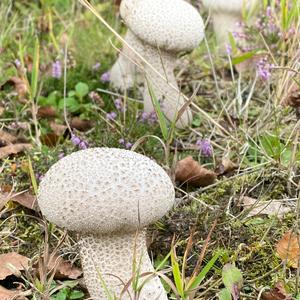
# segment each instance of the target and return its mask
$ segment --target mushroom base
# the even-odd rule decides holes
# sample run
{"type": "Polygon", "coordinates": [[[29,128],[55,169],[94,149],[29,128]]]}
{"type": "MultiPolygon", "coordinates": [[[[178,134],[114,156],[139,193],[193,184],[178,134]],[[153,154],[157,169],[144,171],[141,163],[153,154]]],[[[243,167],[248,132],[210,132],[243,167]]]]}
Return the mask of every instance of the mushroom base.
{"type": "MultiPolygon", "coordinates": [[[[243,34],[243,28],[238,25],[241,22],[242,18],[241,14],[234,14],[218,12],[214,12],[212,16],[213,20],[214,31],[215,31],[219,49],[220,54],[226,54],[226,45],[230,45],[229,34],[234,32],[242,36],[243,34]]],[[[238,40],[239,44],[245,44],[244,39],[241,38],[238,40]]]]}
{"type": "Polygon", "coordinates": [[[135,292],[131,284],[128,283],[139,274],[138,281],[138,287],[145,283],[139,294],[138,300],[168,300],[167,295],[158,277],[153,275],[142,276],[147,272],[153,273],[154,270],[147,252],[145,237],[145,232],[134,233],[136,232],[126,233],[122,233],[107,235],[90,235],[82,237],[80,241],[80,251],[85,281],[90,294],[93,300],[100,300],[109,299],[106,290],[110,291],[110,295],[115,295],[118,299],[127,300],[135,298],[135,292]],[[133,272],[134,265],[136,265],[135,270],[140,270],[133,272]],[[123,288],[128,284],[129,288],[123,288]],[[123,297],[120,297],[124,289],[123,297]]]}

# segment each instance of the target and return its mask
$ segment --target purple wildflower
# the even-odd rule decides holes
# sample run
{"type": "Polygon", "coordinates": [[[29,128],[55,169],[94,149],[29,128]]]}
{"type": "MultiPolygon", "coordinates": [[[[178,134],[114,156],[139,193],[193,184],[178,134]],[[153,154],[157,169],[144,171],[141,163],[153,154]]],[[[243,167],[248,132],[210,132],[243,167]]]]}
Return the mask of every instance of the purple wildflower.
{"type": "Polygon", "coordinates": [[[79,148],[83,150],[88,148],[88,143],[85,141],[81,140],[81,141],[78,146],[79,148]]]}
{"type": "Polygon", "coordinates": [[[14,63],[17,69],[18,67],[18,69],[21,68],[21,63],[19,59],[16,59],[14,62],[14,63]]]}
{"type": "Polygon", "coordinates": [[[199,148],[201,155],[205,156],[206,157],[211,157],[213,154],[213,149],[211,144],[209,140],[205,139],[201,140],[197,140],[196,144],[199,148]]]}
{"type": "Polygon", "coordinates": [[[122,100],[118,98],[119,99],[115,99],[114,102],[116,109],[121,112],[124,112],[124,108],[123,105],[122,100]]]}
{"type": "Polygon", "coordinates": [[[120,140],[119,138],[119,144],[123,146],[127,145],[126,144],[125,139],[121,138],[120,140]]]}
{"type": "Polygon", "coordinates": [[[55,61],[52,65],[52,77],[56,79],[60,79],[62,76],[62,69],[61,64],[59,60],[55,61]]]}
{"type": "Polygon", "coordinates": [[[115,112],[109,112],[111,113],[107,113],[106,116],[107,120],[112,121],[116,119],[117,115],[117,113],[115,112]]]}
{"type": "Polygon", "coordinates": [[[133,145],[132,143],[128,142],[125,144],[125,148],[127,149],[131,149],[133,145]]]}
{"type": "Polygon", "coordinates": [[[157,116],[155,111],[151,111],[153,112],[142,112],[139,117],[140,122],[144,123],[148,122],[150,124],[154,124],[157,120],[157,116]]]}
{"type": "Polygon", "coordinates": [[[38,173],[35,174],[36,180],[39,182],[43,179],[44,175],[38,172],[38,173]]]}
{"type": "Polygon", "coordinates": [[[101,63],[98,62],[96,63],[92,66],[92,70],[95,71],[96,71],[101,67],[101,63]]]}
{"type": "Polygon", "coordinates": [[[257,72],[258,76],[259,76],[264,80],[269,80],[271,76],[271,70],[273,66],[274,65],[269,64],[267,58],[268,57],[263,57],[265,58],[260,59],[258,63],[257,64],[257,72]]]}
{"type": "Polygon", "coordinates": [[[225,47],[227,55],[231,55],[232,53],[232,48],[230,44],[226,44],[225,47]]]}
{"type": "Polygon", "coordinates": [[[101,80],[103,83],[107,83],[110,82],[110,73],[108,72],[106,72],[101,75],[101,80]]]}
{"type": "Polygon", "coordinates": [[[81,143],[81,139],[77,136],[73,134],[72,133],[71,139],[72,143],[76,146],[77,146],[81,143]]]}
{"type": "Polygon", "coordinates": [[[65,157],[65,153],[64,152],[60,152],[58,156],[59,159],[61,159],[65,157]]]}

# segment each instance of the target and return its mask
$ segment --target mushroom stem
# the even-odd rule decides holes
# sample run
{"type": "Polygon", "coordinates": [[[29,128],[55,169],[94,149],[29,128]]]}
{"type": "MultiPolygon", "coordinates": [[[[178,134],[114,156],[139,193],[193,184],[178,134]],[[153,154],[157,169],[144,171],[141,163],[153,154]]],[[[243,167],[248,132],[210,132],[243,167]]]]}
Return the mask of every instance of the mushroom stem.
{"type": "MultiPolygon", "coordinates": [[[[174,73],[174,69],[176,65],[177,54],[170,51],[164,51],[143,42],[129,30],[127,35],[131,42],[131,44],[140,55],[157,71],[167,79],[165,80],[146,64],[140,61],[132,51],[128,53],[132,60],[137,62],[137,64],[143,66],[145,79],[144,82],[144,112],[150,112],[154,111],[154,106],[148,88],[148,82],[149,82],[158,101],[160,102],[162,110],[168,120],[172,121],[177,118],[178,112],[184,104],[185,102],[184,98],[182,97],[178,87],[174,73]]],[[[179,119],[176,124],[176,128],[185,128],[192,122],[192,114],[190,109],[188,106],[179,119]]]]}
{"type": "MultiPolygon", "coordinates": [[[[124,91],[134,87],[136,83],[140,83],[141,81],[140,75],[137,66],[127,57],[131,55],[130,54],[131,50],[124,44],[122,51],[121,51],[117,60],[111,69],[110,74],[110,82],[113,87],[121,91],[124,91]]],[[[124,39],[130,46],[132,43],[131,34],[127,33],[124,39]]]]}
{"type": "Polygon", "coordinates": [[[237,32],[238,33],[242,33],[243,29],[238,26],[238,24],[241,20],[241,15],[237,14],[219,11],[218,12],[214,11],[216,12],[212,12],[212,15],[214,30],[215,31],[220,53],[225,54],[226,54],[226,45],[230,44],[229,35],[229,33],[237,32]]]}
{"type": "MultiPolygon", "coordinates": [[[[80,251],[86,284],[91,296],[93,300],[102,300],[108,298],[106,288],[111,295],[115,295],[119,299],[120,295],[126,284],[138,274],[142,274],[146,272],[154,272],[154,270],[147,252],[144,231],[138,233],[134,232],[125,233],[121,231],[118,233],[107,235],[90,235],[81,237],[80,243],[81,251],[80,251]],[[139,270],[134,272],[134,265],[136,265],[135,270],[139,270]]],[[[138,279],[138,287],[145,281],[147,281],[141,290],[138,300],[168,300],[167,295],[158,277],[157,276],[149,278],[149,276],[143,276],[138,279]]],[[[134,290],[131,283],[128,289],[120,299],[125,300],[134,299],[134,290]]]]}

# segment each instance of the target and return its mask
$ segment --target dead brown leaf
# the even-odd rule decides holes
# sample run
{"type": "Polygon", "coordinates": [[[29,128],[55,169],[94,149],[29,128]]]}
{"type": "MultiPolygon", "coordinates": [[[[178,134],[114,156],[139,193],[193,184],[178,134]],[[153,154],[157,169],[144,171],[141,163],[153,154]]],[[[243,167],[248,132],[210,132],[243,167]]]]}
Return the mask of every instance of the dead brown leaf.
{"type": "Polygon", "coordinates": [[[24,192],[26,193],[18,194],[16,195],[11,197],[11,200],[14,202],[16,202],[23,206],[32,210],[38,211],[39,210],[37,201],[36,197],[28,192],[24,192]]]}
{"type": "Polygon", "coordinates": [[[54,108],[50,106],[42,106],[44,107],[39,107],[37,113],[37,117],[40,118],[55,118],[56,114],[56,112],[54,108]]]}
{"type": "Polygon", "coordinates": [[[177,161],[175,172],[175,180],[180,182],[183,183],[187,183],[191,184],[195,186],[206,186],[212,184],[216,179],[216,173],[203,167],[196,161],[191,157],[193,156],[188,156],[182,160],[178,162],[177,161]]]}
{"type": "Polygon", "coordinates": [[[11,77],[8,81],[8,83],[12,83],[14,86],[16,92],[17,92],[19,99],[20,100],[24,100],[28,92],[28,87],[25,79],[14,76],[15,77],[11,77]]]}
{"type": "Polygon", "coordinates": [[[4,130],[0,130],[0,146],[1,144],[4,145],[8,145],[13,143],[16,142],[17,138],[11,134],[4,130]]]}
{"type": "Polygon", "coordinates": [[[275,215],[279,218],[281,218],[286,214],[291,211],[290,207],[283,206],[281,202],[275,201],[260,201],[256,199],[250,197],[244,196],[239,201],[247,212],[247,217],[250,217],[258,215],[275,215]]]}
{"type": "Polygon", "coordinates": [[[293,268],[297,268],[298,266],[298,261],[300,258],[300,235],[295,234],[290,231],[288,231],[277,244],[276,251],[279,257],[283,260],[287,260],[289,265],[293,268]]]}
{"type": "Polygon", "coordinates": [[[22,291],[16,290],[9,290],[1,286],[0,287],[0,299],[3,300],[13,300],[11,299],[18,300],[27,300],[27,298],[21,295],[22,291]]]}
{"type": "Polygon", "coordinates": [[[226,158],[224,157],[219,165],[217,166],[215,171],[217,175],[222,175],[227,174],[232,172],[239,167],[238,166],[238,165],[234,163],[228,158],[226,158]]]}
{"type": "Polygon", "coordinates": [[[78,117],[73,117],[70,123],[70,125],[71,127],[76,129],[80,131],[86,131],[92,128],[93,126],[93,122],[88,120],[83,120],[78,117]]]}
{"type": "Polygon", "coordinates": [[[57,124],[53,119],[49,124],[54,133],[58,136],[63,136],[66,130],[67,130],[67,126],[65,125],[57,124]]]}
{"type": "Polygon", "coordinates": [[[27,151],[25,150],[30,150],[32,147],[32,145],[27,143],[21,143],[19,144],[13,144],[3,147],[0,148],[0,159],[2,159],[12,154],[16,154],[20,152],[27,151]]]}
{"type": "Polygon", "coordinates": [[[269,291],[265,292],[263,292],[262,297],[263,300],[292,300],[292,298],[287,292],[283,284],[284,283],[278,282],[274,285],[276,286],[269,291]]]}
{"type": "Polygon", "coordinates": [[[28,268],[29,259],[26,257],[14,252],[10,252],[12,253],[2,254],[0,256],[0,280],[2,280],[11,275],[14,275],[18,277],[20,276],[20,271],[24,270],[28,268]]]}
{"type": "Polygon", "coordinates": [[[82,272],[80,269],[73,265],[69,262],[64,260],[61,256],[57,255],[52,255],[50,260],[49,261],[48,266],[48,270],[56,269],[55,270],[55,274],[54,278],[57,279],[75,279],[79,278],[82,274],[82,272]]]}

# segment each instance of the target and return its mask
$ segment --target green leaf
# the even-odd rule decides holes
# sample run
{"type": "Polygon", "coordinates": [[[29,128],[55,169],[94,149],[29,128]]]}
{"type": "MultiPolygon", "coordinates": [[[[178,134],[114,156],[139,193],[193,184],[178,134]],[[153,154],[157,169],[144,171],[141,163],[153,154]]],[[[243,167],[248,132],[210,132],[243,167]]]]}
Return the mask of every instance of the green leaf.
{"type": "Polygon", "coordinates": [[[76,95],[80,98],[83,98],[85,96],[89,93],[89,86],[87,84],[80,82],[75,86],[76,95]]]}
{"type": "Polygon", "coordinates": [[[67,300],[68,293],[68,289],[66,288],[62,289],[56,294],[54,295],[49,299],[54,300],[67,300]]]}
{"type": "Polygon", "coordinates": [[[189,290],[192,290],[198,287],[201,283],[207,274],[213,267],[218,258],[221,256],[222,252],[223,251],[218,251],[210,260],[204,267],[202,270],[195,278],[191,283],[189,281],[189,290]]]}
{"type": "Polygon", "coordinates": [[[185,299],[184,290],[183,284],[184,284],[181,278],[181,274],[175,251],[175,246],[173,246],[171,250],[171,264],[172,268],[173,276],[177,290],[182,299],[185,299]]]}
{"type": "Polygon", "coordinates": [[[148,89],[153,105],[158,117],[158,121],[161,129],[162,134],[165,140],[165,142],[168,138],[168,129],[165,116],[164,115],[161,109],[159,101],[158,101],[150,83],[148,79],[147,78],[147,83],[148,89]]]}
{"type": "Polygon", "coordinates": [[[84,297],[84,293],[81,291],[76,290],[72,291],[69,297],[70,300],[80,299],[84,297]]]}
{"type": "Polygon", "coordinates": [[[257,50],[255,50],[253,51],[247,52],[240,56],[235,56],[237,57],[232,58],[232,64],[235,65],[239,64],[247,60],[252,58],[257,52],[257,50]]]}
{"type": "MultiPolygon", "coordinates": [[[[72,113],[79,111],[81,107],[79,102],[74,98],[70,97],[72,98],[67,98],[65,99],[66,103],[66,107],[68,111],[70,111],[72,113]]],[[[59,109],[62,110],[64,109],[64,99],[61,99],[59,102],[59,109]]]]}
{"type": "Polygon", "coordinates": [[[229,263],[223,267],[222,274],[222,279],[225,286],[231,293],[234,299],[238,299],[240,290],[242,288],[243,284],[243,277],[241,271],[236,267],[229,263]]]}
{"type": "Polygon", "coordinates": [[[231,293],[225,288],[223,289],[222,289],[218,295],[219,300],[232,300],[231,293]]]}

